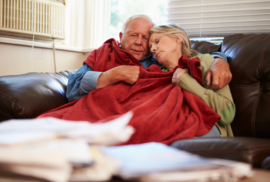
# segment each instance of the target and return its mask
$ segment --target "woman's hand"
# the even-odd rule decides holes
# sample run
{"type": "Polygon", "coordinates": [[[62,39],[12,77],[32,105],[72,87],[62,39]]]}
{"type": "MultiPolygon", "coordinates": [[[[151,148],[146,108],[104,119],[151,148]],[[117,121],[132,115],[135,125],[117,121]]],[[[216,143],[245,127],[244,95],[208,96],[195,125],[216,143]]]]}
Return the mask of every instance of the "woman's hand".
{"type": "Polygon", "coordinates": [[[177,68],[174,73],[172,79],[172,83],[176,85],[177,85],[178,82],[183,75],[188,73],[188,69],[177,68]]]}

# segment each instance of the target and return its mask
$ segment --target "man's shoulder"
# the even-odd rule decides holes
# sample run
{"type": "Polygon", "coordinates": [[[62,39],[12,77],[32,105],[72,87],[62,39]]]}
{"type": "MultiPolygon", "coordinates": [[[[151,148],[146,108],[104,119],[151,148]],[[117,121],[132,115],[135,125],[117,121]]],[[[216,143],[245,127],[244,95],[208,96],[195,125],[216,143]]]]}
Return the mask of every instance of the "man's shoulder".
{"type": "Polygon", "coordinates": [[[139,60],[140,62],[146,69],[153,64],[155,64],[159,66],[161,66],[161,65],[155,58],[153,54],[150,55],[144,58],[139,60]]]}
{"type": "Polygon", "coordinates": [[[141,63],[144,62],[148,61],[152,61],[153,55],[150,55],[146,57],[139,60],[141,63]]]}

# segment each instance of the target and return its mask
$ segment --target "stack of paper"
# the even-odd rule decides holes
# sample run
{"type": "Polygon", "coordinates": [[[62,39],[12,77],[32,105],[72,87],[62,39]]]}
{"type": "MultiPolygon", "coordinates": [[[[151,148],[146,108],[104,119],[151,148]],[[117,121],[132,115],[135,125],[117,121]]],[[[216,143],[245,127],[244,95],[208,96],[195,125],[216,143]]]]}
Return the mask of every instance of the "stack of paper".
{"type": "Polygon", "coordinates": [[[117,173],[119,176],[125,179],[134,179],[142,181],[201,181],[222,180],[233,181],[231,180],[251,176],[251,166],[248,164],[226,160],[212,159],[208,159],[183,151],[158,143],[146,143],[148,144],[132,145],[113,147],[108,147],[103,149],[104,153],[118,160],[121,165],[117,173]]]}
{"type": "Polygon", "coordinates": [[[4,122],[0,124],[0,146],[12,146],[16,145],[32,143],[49,140],[60,138],[81,139],[85,140],[91,144],[114,145],[128,140],[135,130],[132,127],[127,125],[132,116],[131,111],[120,117],[109,122],[92,124],[86,121],[69,121],[53,118],[28,119],[24,119],[11,120],[4,122]]]}
{"type": "Polygon", "coordinates": [[[109,180],[119,167],[119,163],[115,160],[103,154],[99,149],[103,146],[114,145],[127,141],[134,131],[133,128],[127,125],[132,116],[132,113],[128,113],[123,116],[109,122],[97,124],[91,124],[88,122],[74,122],[51,118],[47,118],[23,120],[11,120],[0,124],[0,170],[34,177],[56,182],[73,181],[87,181],[85,180],[100,181],[109,180]]]}
{"type": "Polygon", "coordinates": [[[228,181],[251,175],[251,165],[231,161],[214,159],[208,159],[201,157],[158,143],[149,143],[136,145],[116,146],[109,146],[119,144],[128,140],[134,131],[133,128],[127,125],[132,116],[132,113],[128,113],[120,117],[107,123],[97,124],[91,124],[88,122],[74,122],[61,120],[53,118],[46,118],[26,120],[11,120],[0,124],[0,171],[9,172],[25,175],[56,182],[77,181],[109,181],[113,175],[117,175],[125,179],[134,179],[142,181],[192,181],[223,180],[228,181]]]}

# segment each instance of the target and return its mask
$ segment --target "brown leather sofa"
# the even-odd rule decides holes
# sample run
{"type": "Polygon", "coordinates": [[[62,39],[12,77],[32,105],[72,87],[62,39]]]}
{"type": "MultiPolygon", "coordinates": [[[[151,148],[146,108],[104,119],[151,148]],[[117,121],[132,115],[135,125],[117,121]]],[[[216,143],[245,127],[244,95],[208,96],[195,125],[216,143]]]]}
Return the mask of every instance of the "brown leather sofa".
{"type": "MultiPolygon", "coordinates": [[[[202,138],[181,140],[173,143],[171,146],[184,150],[198,154],[207,157],[213,157],[236,160],[251,163],[254,167],[270,169],[270,34],[249,34],[247,35],[239,34],[229,36],[225,37],[221,45],[217,45],[207,42],[192,42],[192,47],[202,53],[209,53],[217,51],[224,52],[228,59],[233,76],[230,86],[231,90],[236,106],[236,115],[232,124],[232,127],[235,137],[229,138],[202,138]]],[[[0,77],[0,122],[6,120],[13,118],[33,118],[46,111],[57,107],[67,103],[65,93],[68,75],[73,71],[68,71],[57,73],[32,73],[21,75],[0,77]]]]}

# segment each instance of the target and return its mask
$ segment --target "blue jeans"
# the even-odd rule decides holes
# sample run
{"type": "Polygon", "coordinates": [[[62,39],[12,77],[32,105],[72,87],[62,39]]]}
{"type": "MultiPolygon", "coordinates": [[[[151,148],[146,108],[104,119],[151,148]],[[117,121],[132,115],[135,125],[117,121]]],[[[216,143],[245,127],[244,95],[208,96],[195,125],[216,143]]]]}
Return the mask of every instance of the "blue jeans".
{"type": "Polygon", "coordinates": [[[217,126],[215,124],[212,129],[206,134],[201,136],[197,136],[193,138],[207,137],[221,137],[221,134],[217,126]]]}

